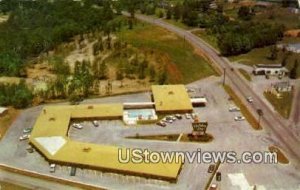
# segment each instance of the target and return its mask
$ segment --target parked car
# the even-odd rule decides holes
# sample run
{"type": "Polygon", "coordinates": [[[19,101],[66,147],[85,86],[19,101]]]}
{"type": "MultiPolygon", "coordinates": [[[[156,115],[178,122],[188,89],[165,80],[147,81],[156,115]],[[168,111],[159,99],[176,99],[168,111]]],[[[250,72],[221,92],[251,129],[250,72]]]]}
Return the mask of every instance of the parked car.
{"type": "Polygon", "coordinates": [[[75,123],[71,125],[73,126],[71,127],[78,129],[82,129],[83,127],[81,124],[75,123]]]}
{"type": "Polygon", "coordinates": [[[214,171],[215,167],[215,165],[214,164],[210,164],[208,168],[208,173],[212,173],[214,171]]]}
{"type": "Polygon", "coordinates": [[[216,175],[216,181],[221,181],[221,172],[217,172],[216,175]]]}
{"type": "Polygon", "coordinates": [[[211,184],[211,187],[210,185],[209,190],[217,190],[218,186],[217,184],[211,184]]]}
{"type": "Polygon", "coordinates": [[[173,116],[169,116],[171,120],[172,119],[174,121],[176,121],[177,118],[176,117],[172,115],[173,116]]]}
{"type": "Polygon", "coordinates": [[[99,125],[98,121],[94,120],[93,122],[92,120],[92,124],[95,126],[93,127],[98,127],[99,125]]]}
{"type": "Polygon", "coordinates": [[[23,133],[30,133],[31,132],[33,128],[29,127],[31,128],[27,128],[23,129],[23,133]]]}
{"type": "Polygon", "coordinates": [[[196,119],[198,116],[198,114],[196,113],[192,113],[191,115],[192,119],[196,119]]]}
{"type": "Polygon", "coordinates": [[[173,123],[173,119],[171,118],[166,117],[165,120],[167,123],[173,123]]]}
{"type": "Polygon", "coordinates": [[[248,98],[247,96],[247,100],[249,103],[253,103],[253,99],[250,95],[248,98]]]}
{"type": "Polygon", "coordinates": [[[237,116],[233,119],[236,121],[241,121],[245,120],[245,117],[241,116],[237,116]]]}
{"type": "Polygon", "coordinates": [[[187,92],[195,92],[195,89],[191,88],[187,88],[187,90],[186,88],[187,92]]]}
{"type": "Polygon", "coordinates": [[[34,151],[34,149],[30,146],[26,148],[27,152],[29,153],[33,153],[34,151]]]}
{"type": "Polygon", "coordinates": [[[50,164],[50,172],[53,173],[54,173],[56,168],[56,164],[50,164]]]}
{"type": "Polygon", "coordinates": [[[185,115],[186,119],[191,119],[192,118],[191,115],[192,114],[186,113],[185,115]]]}
{"type": "Polygon", "coordinates": [[[178,119],[182,119],[182,115],[178,114],[177,114],[174,116],[178,119]]]}
{"type": "Polygon", "coordinates": [[[229,111],[232,112],[236,112],[240,111],[240,108],[236,107],[237,106],[233,106],[229,108],[229,111]]]}
{"type": "Polygon", "coordinates": [[[26,140],[30,138],[30,135],[29,134],[25,134],[19,137],[20,142],[21,141],[26,140]]]}
{"type": "Polygon", "coordinates": [[[161,121],[160,121],[156,123],[157,125],[162,127],[166,127],[166,123],[161,121]]]}
{"type": "Polygon", "coordinates": [[[161,122],[167,123],[167,122],[166,118],[162,118],[164,119],[161,119],[161,122]]]}

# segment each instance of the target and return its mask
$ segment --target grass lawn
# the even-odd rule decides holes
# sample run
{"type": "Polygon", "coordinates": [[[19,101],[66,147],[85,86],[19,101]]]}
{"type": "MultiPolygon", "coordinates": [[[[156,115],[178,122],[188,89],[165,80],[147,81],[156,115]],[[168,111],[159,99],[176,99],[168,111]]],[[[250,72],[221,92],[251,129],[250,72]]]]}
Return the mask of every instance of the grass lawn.
{"type": "Polygon", "coordinates": [[[233,100],[236,105],[240,108],[242,114],[246,119],[252,127],[252,128],[256,130],[260,130],[262,129],[261,126],[258,125],[258,121],[257,120],[250,112],[235,93],[229,86],[225,85],[224,88],[225,90],[228,94],[233,100]]]}
{"type": "Polygon", "coordinates": [[[165,65],[169,74],[168,79],[172,78],[177,80],[169,80],[168,83],[187,83],[207,77],[216,74],[210,64],[201,57],[194,52],[194,48],[183,39],[165,29],[155,26],[149,24],[143,23],[138,22],[132,30],[125,30],[118,33],[119,38],[125,41],[137,48],[149,50],[153,54],[159,55],[160,59],[162,59],[157,62],[168,63],[165,65]]]}
{"type": "Polygon", "coordinates": [[[11,107],[8,111],[8,113],[2,117],[0,117],[0,141],[3,138],[6,132],[11,125],[12,123],[18,115],[19,113],[19,111],[12,108],[11,107]]]}
{"type": "Polygon", "coordinates": [[[245,70],[240,68],[241,69],[238,69],[241,74],[243,75],[246,80],[251,81],[252,81],[252,79],[249,73],[245,70]]]}
{"type": "Polygon", "coordinates": [[[1,181],[0,180],[0,185],[1,189],[6,190],[29,190],[29,188],[27,188],[20,186],[14,184],[1,181]]]}
{"type": "MultiPolygon", "coordinates": [[[[251,21],[256,22],[262,22],[272,24],[276,23],[280,24],[284,24],[287,29],[292,29],[299,28],[299,20],[298,15],[290,12],[287,8],[283,8],[280,6],[273,6],[275,7],[265,8],[256,8],[257,12],[255,16],[251,19],[251,21]]],[[[224,9],[224,13],[232,19],[238,19],[238,12],[240,5],[232,4],[225,4],[224,9]]]]}
{"type": "Polygon", "coordinates": [[[291,111],[292,102],[293,98],[293,94],[288,92],[286,92],[282,94],[282,98],[279,99],[274,95],[270,93],[266,92],[265,91],[264,95],[266,98],[273,106],[278,113],[285,118],[288,119],[291,111]]]}
{"type": "MultiPolygon", "coordinates": [[[[242,54],[237,56],[233,56],[229,57],[229,60],[233,62],[238,62],[242,64],[250,65],[261,64],[281,64],[284,54],[281,50],[278,51],[278,55],[276,60],[271,60],[267,57],[270,55],[270,46],[267,47],[254,49],[246,54],[242,54]]],[[[300,54],[293,53],[288,58],[286,67],[290,69],[292,68],[296,59],[298,59],[299,62],[300,60],[300,54]]],[[[281,43],[294,43],[299,42],[300,44],[300,38],[284,38],[284,39],[281,43]]],[[[300,77],[300,67],[298,67],[297,74],[298,77],[300,77]]]]}
{"type": "Polygon", "coordinates": [[[274,8],[268,9],[256,14],[253,19],[253,21],[258,22],[264,22],[272,24],[276,23],[286,25],[284,26],[288,29],[294,29],[299,27],[299,20],[298,15],[290,12],[287,8],[283,8],[279,6],[275,6],[274,8]],[[272,17],[273,17],[273,19],[269,19],[272,17]]]}

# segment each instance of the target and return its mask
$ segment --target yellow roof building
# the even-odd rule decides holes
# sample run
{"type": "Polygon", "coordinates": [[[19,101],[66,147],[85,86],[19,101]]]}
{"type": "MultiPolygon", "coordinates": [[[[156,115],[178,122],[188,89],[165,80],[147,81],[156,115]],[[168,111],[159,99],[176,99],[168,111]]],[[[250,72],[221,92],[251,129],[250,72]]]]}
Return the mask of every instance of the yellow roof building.
{"type": "Polygon", "coordinates": [[[189,96],[184,85],[153,85],[152,88],[153,97],[155,104],[155,108],[157,112],[177,112],[175,111],[182,112],[191,112],[193,109],[193,107],[189,96]]]}
{"type": "MultiPolygon", "coordinates": [[[[89,105],[67,106],[53,106],[45,107],[35,123],[30,139],[30,143],[51,162],[65,164],[72,164],[79,167],[87,167],[99,169],[105,171],[109,171],[121,173],[169,180],[176,181],[182,166],[182,161],[178,162],[164,163],[160,162],[156,163],[141,163],[137,164],[130,161],[130,162],[126,164],[119,162],[118,151],[120,147],[88,143],[75,141],[68,138],[68,132],[71,119],[97,118],[101,119],[106,118],[120,118],[123,114],[123,104],[102,104],[100,105],[89,105]]],[[[126,148],[122,147],[122,151],[126,148]]]]}

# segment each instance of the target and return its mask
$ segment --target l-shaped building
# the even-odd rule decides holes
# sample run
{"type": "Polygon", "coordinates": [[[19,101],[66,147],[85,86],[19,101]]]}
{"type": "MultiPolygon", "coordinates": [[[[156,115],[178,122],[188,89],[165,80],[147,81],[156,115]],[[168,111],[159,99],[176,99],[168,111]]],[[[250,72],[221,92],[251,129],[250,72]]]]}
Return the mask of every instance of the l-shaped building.
{"type": "MultiPolygon", "coordinates": [[[[172,181],[176,181],[182,167],[183,159],[178,162],[174,158],[173,162],[167,163],[160,162],[156,163],[132,163],[131,161],[125,164],[120,162],[118,153],[120,148],[125,151],[125,147],[112,146],[74,141],[68,137],[69,126],[72,120],[87,120],[122,119],[124,112],[124,104],[99,104],[95,105],[77,105],[73,106],[69,105],[49,106],[44,107],[35,124],[30,137],[30,143],[51,163],[56,163],[64,165],[68,165],[81,168],[90,168],[131,175],[135,175],[152,178],[162,179],[172,181]]],[[[184,85],[165,85],[161,86],[152,86],[154,104],[153,102],[154,109],[158,112],[170,113],[181,112],[191,112],[193,109],[192,102],[188,95],[184,85]]]]}

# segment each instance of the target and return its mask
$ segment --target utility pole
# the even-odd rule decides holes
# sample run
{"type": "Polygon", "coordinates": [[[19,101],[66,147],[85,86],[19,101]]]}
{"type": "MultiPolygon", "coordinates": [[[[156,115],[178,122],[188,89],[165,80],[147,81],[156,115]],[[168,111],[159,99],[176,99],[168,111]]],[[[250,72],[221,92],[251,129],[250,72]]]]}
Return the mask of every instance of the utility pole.
{"type": "Polygon", "coordinates": [[[225,85],[226,75],[226,68],[223,68],[224,72],[222,73],[224,73],[223,78],[223,87],[225,85]]]}

